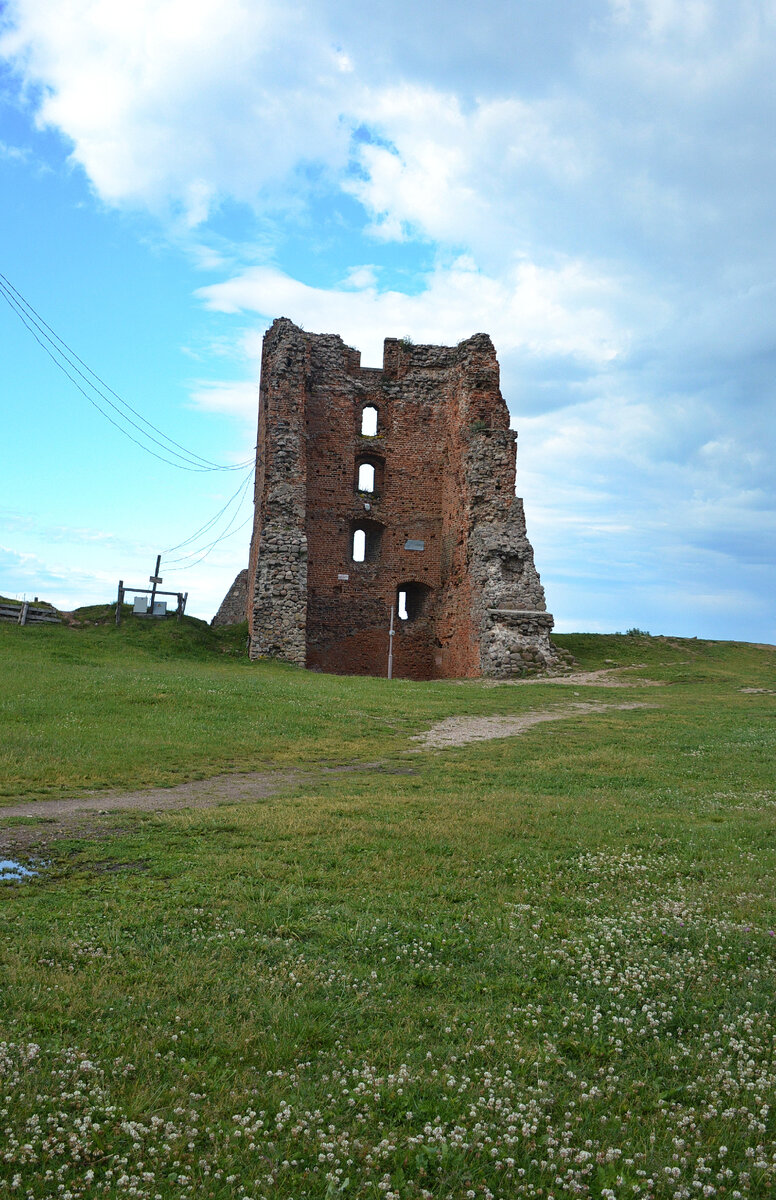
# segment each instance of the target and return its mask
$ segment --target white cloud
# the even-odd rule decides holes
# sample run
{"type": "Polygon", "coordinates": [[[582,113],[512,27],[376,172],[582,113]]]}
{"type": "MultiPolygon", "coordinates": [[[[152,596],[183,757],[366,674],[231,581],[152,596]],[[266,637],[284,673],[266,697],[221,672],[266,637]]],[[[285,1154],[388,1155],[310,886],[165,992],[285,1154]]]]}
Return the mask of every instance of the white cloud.
{"type": "Polygon", "coordinates": [[[588,144],[565,126],[568,114],[561,105],[543,100],[527,103],[516,97],[500,98],[465,106],[459,96],[415,84],[366,92],[358,116],[387,140],[360,144],[356,151],[361,174],[344,185],[372,215],[374,234],[387,238],[408,236],[405,231],[416,231],[434,240],[509,257],[529,250],[530,219],[535,203],[532,193],[543,193],[547,187],[575,185],[595,168],[588,144]]]}
{"type": "Polygon", "coordinates": [[[3,141],[0,141],[0,159],[4,159],[21,163],[27,162],[32,158],[31,153],[28,148],[11,145],[3,141]]]}
{"type": "MultiPolygon", "coordinates": [[[[448,344],[481,329],[491,332],[500,355],[504,393],[517,408],[524,489],[555,567],[576,559],[575,572],[615,563],[638,584],[671,561],[694,594],[705,595],[717,569],[721,586],[734,561],[761,564],[773,502],[776,243],[773,234],[776,8],[771,0],[542,0],[483,0],[475,21],[465,0],[435,6],[387,0],[377,10],[354,0],[312,0],[292,8],[273,0],[143,0],[121,7],[109,0],[13,0],[1,47],[25,81],[40,125],[60,130],[100,198],[108,204],[147,206],[197,233],[197,264],[229,276],[198,293],[210,310],[239,317],[228,333],[257,375],[262,325],[281,313],[316,331],[338,332],[377,366],[386,334],[448,344]],[[281,236],[260,247],[271,266],[255,266],[257,249],[235,244],[207,223],[222,201],[237,200],[295,230],[328,188],[328,199],[345,193],[362,207],[363,220],[341,230],[352,268],[334,267],[335,287],[315,286],[303,267],[284,268],[281,236]],[[382,285],[381,255],[391,241],[421,248],[436,265],[402,289],[382,285]],[[256,327],[246,334],[244,314],[256,314],[256,327]]],[[[197,408],[254,420],[254,380],[197,384],[191,398],[197,408]]]]}
{"type": "Polygon", "coordinates": [[[86,603],[102,603],[116,595],[116,579],[107,571],[74,568],[70,562],[52,563],[49,554],[44,557],[30,553],[21,553],[12,548],[0,545],[0,567],[6,577],[14,577],[16,585],[11,598],[28,600],[36,596],[66,611],[86,603]]]}
{"type": "MultiPolygon", "coordinates": [[[[738,160],[753,134],[765,134],[773,116],[770,74],[776,18],[772,6],[745,0],[733,6],[696,0],[585,0],[573,14],[554,0],[538,7],[486,0],[473,30],[470,10],[451,1],[448,12],[419,21],[410,0],[395,0],[372,14],[345,0],[312,0],[292,8],[275,0],[138,0],[128,6],[97,0],[12,0],[0,48],[36,92],[39,122],[61,130],[101,196],[109,202],[178,203],[196,219],[222,195],[256,202],[262,189],[311,161],[344,167],[351,128],[363,121],[389,143],[360,145],[363,179],[354,186],[380,223],[409,220],[437,237],[456,238],[468,210],[467,245],[483,216],[498,230],[525,210],[536,220],[549,187],[591,187],[605,214],[632,204],[631,220],[638,219],[639,181],[658,183],[653,199],[673,182],[698,194],[707,172],[738,160]],[[565,50],[544,63],[544,89],[533,83],[532,64],[563,36],[565,50]],[[473,85],[479,60],[490,63],[491,89],[473,85]],[[431,58],[446,66],[447,83],[432,77],[431,58]],[[518,21],[522,41],[510,44],[508,30],[518,21]],[[611,190],[612,170],[619,170],[619,187],[611,190]],[[633,173],[624,190],[622,167],[633,173]],[[424,56],[408,55],[408,42],[424,56]]],[[[744,191],[748,180],[736,172],[727,187],[744,191]]],[[[569,216],[569,194],[562,195],[563,220],[569,216]]]]}
{"type": "Polygon", "coordinates": [[[350,268],[347,272],[343,281],[343,286],[358,289],[363,289],[373,287],[377,284],[378,280],[377,272],[373,266],[369,265],[363,265],[350,268]]]}
{"type": "Polygon", "coordinates": [[[712,17],[713,5],[704,0],[610,0],[615,20],[624,25],[634,25],[651,38],[677,37],[694,38],[706,32],[712,17]]]}
{"type": "Polygon", "coordinates": [[[13,0],[0,46],[36,97],[37,122],[61,131],[102,200],[180,214],[184,227],[200,226],[223,199],[237,199],[265,212],[268,204],[302,207],[319,186],[305,170],[315,163],[331,188],[342,187],[364,204],[376,236],[394,241],[419,235],[474,254],[487,271],[519,252],[545,265],[559,254],[596,263],[606,256],[638,286],[657,283],[655,269],[716,273],[737,245],[750,248],[770,227],[776,165],[771,147],[774,106],[771,65],[776,35],[774,7],[745,0],[734,6],[697,0],[583,0],[573,14],[554,0],[540,6],[486,0],[473,30],[469,8],[452,0],[444,16],[419,16],[408,0],[393,0],[371,16],[349,0],[312,0],[293,9],[273,0],[142,0],[122,6],[103,0],[13,0]],[[490,63],[490,87],[482,86],[478,64],[490,63]],[[532,73],[537,62],[545,64],[541,89],[532,73]]]}
{"type": "Polygon", "coordinates": [[[226,381],[200,382],[191,391],[192,404],[203,411],[225,414],[243,419],[255,426],[258,409],[258,380],[249,381],[226,381]]]}
{"type": "Polygon", "coordinates": [[[101,198],[110,203],[142,204],[158,209],[171,205],[180,209],[188,226],[202,222],[222,196],[255,202],[261,189],[291,173],[304,159],[344,162],[348,131],[338,123],[343,58],[320,32],[314,12],[304,13],[273,0],[139,0],[122,6],[103,0],[17,0],[12,9],[13,27],[0,39],[0,51],[14,63],[30,88],[39,89],[37,124],[58,129],[72,142],[72,157],[83,167],[101,198]]]}
{"type": "MultiPolygon", "coordinates": [[[[613,285],[607,280],[587,275],[580,263],[554,269],[541,269],[530,263],[517,262],[499,278],[483,274],[469,257],[461,257],[449,267],[439,267],[425,279],[424,289],[414,296],[396,291],[380,291],[371,284],[360,288],[324,289],[309,286],[272,267],[252,267],[229,280],[199,289],[199,295],[211,309],[228,313],[254,312],[265,316],[285,314],[309,329],[336,331],[350,344],[362,350],[365,365],[381,365],[383,337],[410,334],[417,342],[454,343],[478,331],[489,331],[499,349],[520,348],[530,354],[577,357],[592,364],[612,360],[627,342],[627,332],[619,329],[604,310],[613,285]]],[[[252,357],[258,357],[259,332],[247,335],[247,348],[252,357]]]]}

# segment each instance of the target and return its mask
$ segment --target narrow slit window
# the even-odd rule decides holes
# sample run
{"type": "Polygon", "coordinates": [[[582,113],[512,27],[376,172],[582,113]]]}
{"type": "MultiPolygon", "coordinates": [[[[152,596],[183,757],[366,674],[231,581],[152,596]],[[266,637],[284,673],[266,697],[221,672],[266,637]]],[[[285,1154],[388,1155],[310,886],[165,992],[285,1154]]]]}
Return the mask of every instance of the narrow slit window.
{"type": "Polygon", "coordinates": [[[399,619],[404,621],[408,620],[407,601],[407,594],[406,590],[399,590],[398,595],[398,615],[399,619]]]}
{"type": "Polygon", "coordinates": [[[362,415],[361,432],[362,436],[372,437],[377,435],[377,424],[378,414],[377,409],[373,406],[368,406],[363,409],[362,415]]]}
{"type": "Polygon", "coordinates": [[[374,565],[379,559],[383,528],[379,522],[364,519],[351,526],[351,554],[353,563],[374,565]]]}
{"type": "Polygon", "coordinates": [[[373,465],[369,463],[363,463],[359,466],[358,477],[358,491],[373,493],[375,489],[375,469],[373,465]]]}

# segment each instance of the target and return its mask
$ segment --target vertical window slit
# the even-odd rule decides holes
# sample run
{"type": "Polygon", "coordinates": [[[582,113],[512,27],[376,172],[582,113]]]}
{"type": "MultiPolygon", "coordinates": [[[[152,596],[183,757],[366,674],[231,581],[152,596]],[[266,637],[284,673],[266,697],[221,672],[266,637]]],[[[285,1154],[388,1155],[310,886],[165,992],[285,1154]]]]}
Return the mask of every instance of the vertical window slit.
{"type": "Polygon", "coordinates": [[[366,406],[362,412],[361,432],[362,436],[376,436],[377,432],[378,412],[374,406],[366,406]]]}
{"type": "Polygon", "coordinates": [[[361,463],[359,467],[358,476],[358,491],[373,493],[375,489],[375,469],[373,465],[369,463],[361,463]]]}

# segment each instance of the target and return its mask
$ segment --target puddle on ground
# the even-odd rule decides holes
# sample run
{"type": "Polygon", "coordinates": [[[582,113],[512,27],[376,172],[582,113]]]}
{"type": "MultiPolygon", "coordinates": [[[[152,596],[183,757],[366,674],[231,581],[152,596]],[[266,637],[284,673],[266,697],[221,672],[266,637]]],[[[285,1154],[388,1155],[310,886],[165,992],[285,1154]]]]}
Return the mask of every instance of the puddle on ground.
{"type": "Polygon", "coordinates": [[[0,882],[8,881],[15,882],[38,875],[37,871],[13,859],[0,859],[0,882]]]}

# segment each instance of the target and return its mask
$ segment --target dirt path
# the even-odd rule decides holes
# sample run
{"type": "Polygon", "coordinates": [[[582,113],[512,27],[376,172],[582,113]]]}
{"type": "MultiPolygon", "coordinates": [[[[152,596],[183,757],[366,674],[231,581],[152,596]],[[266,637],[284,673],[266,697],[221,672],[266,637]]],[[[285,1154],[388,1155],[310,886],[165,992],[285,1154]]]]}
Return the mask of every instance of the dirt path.
{"type": "MultiPolygon", "coordinates": [[[[311,786],[331,775],[354,772],[415,774],[414,768],[399,766],[395,763],[372,762],[333,767],[303,767],[234,774],[221,774],[205,780],[195,780],[164,788],[93,794],[54,800],[28,801],[0,808],[0,855],[34,851],[40,854],[51,843],[61,838],[108,837],[123,831],[122,819],[130,813],[198,809],[259,800],[307,785],[311,786]]],[[[420,743],[405,752],[410,754],[429,749],[444,749],[472,742],[517,735],[540,723],[607,711],[656,707],[643,701],[611,705],[600,702],[576,702],[561,708],[509,716],[472,717],[462,716],[448,718],[409,740],[420,743]]]]}
{"type": "Polygon", "coordinates": [[[593,671],[575,673],[559,676],[539,676],[528,678],[500,681],[489,681],[489,686],[528,686],[532,685],[591,686],[613,688],[666,687],[665,682],[652,679],[623,677],[621,673],[643,669],[647,664],[636,664],[630,666],[605,668],[593,671]]]}
{"type": "Polygon", "coordinates": [[[206,808],[238,803],[248,803],[294,790],[301,786],[312,786],[330,776],[360,772],[375,774],[416,774],[415,768],[388,762],[357,762],[339,766],[306,767],[217,775],[205,780],[193,780],[169,787],[133,791],[90,794],[54,800],[28,801],[0,808],[0,859],[5,854],[35,849],[38,853],[55,840],[63,838],[107,837],[122,832],[127,826],[121,819],[134,812],[156,812],[206,808]]]}
{"type": "Polygon", "coordinates": [[[44,850],[53,841],[65,837],[105,837],[121,832],[121,822],[114,818],[128,812],[149,812],[212,807],[223,804],[254,801],[292,789],[304,778],[302,771],[275,771],[240,774],[224,774],[205,780],[195,780],[169,787],[127,792],[115,792],[61,799],[26,802],[0,808],[0,855],[33,849],[44,850]],[[6,825],[5,821],[20,818],[32,823],[6,825]]]}
{"type": "Polygon", "coordinates": [[[513,716],[461,717],[447,718],[423,733],[414,736],[411,740],[421,742],[415,752],[427,749],[443,749],[462,745],[472,742],[512,736],[519,734],[539,723],[568,719],[578,715],[620,710],[652,708],[657,706],[642,702],[631,702],[613,705],[604,703],[578,702],[565,707],[546,711],[536,711],[513,716]]]}
{"type": "Polygon", "coordinates": [[[26,802],[0,809],[0,820],[11,817],[37,817],[48,820],[56,820],[75,815],[96,814],[101,815],[120,810],[159,811],[183,808],[204,808],[218,804],[261,799],[295,786],[301,777],[300,771],[277,771],[218,775],[205,780],[195,780],[169,787],[127,792],[114,792],[63,799],[26,802]]]}

